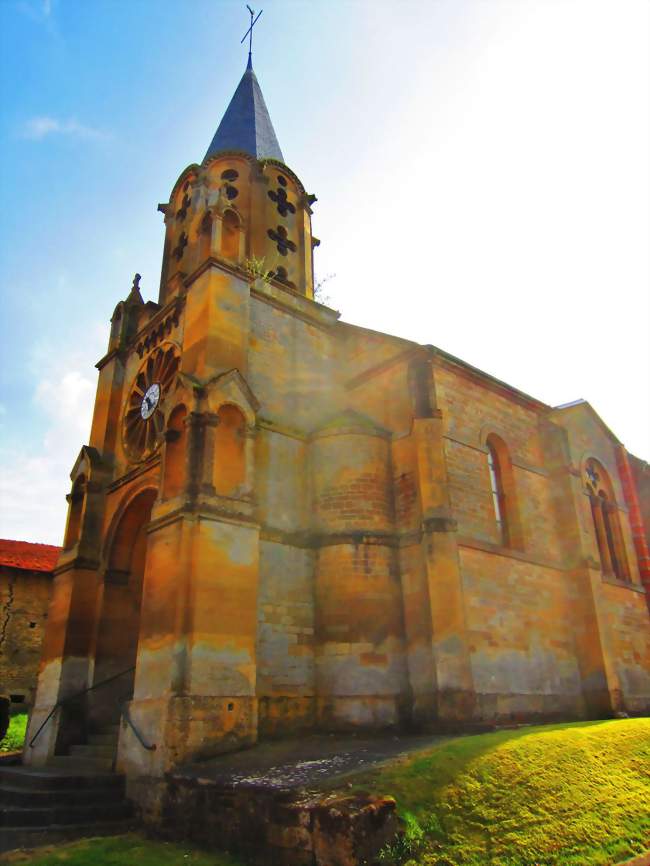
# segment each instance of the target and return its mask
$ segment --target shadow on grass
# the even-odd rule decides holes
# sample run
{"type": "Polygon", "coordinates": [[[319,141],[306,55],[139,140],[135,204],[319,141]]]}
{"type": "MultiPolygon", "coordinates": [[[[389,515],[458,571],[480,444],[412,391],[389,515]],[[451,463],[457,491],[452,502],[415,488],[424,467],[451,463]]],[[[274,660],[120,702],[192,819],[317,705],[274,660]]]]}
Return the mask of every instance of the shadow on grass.
{"type": "Polygon", "coordinates": [[[607,719],[525,726],[520,728],[495,731],[483,734],[460,735],[412,752],[408,755],[374,768],[369,769],[350,776],[349,781],[356,790],[386,776],[388,768],[392,765],[410,765],[415,772],[430,764],[437,754],[448,753],[454,757],[453,774],[461,773],[470,765],[485,755],[506,744],[532,737],[538,738],[541,733],[550,733],[558,731],[597,728],[613,721],[607,719]]]}

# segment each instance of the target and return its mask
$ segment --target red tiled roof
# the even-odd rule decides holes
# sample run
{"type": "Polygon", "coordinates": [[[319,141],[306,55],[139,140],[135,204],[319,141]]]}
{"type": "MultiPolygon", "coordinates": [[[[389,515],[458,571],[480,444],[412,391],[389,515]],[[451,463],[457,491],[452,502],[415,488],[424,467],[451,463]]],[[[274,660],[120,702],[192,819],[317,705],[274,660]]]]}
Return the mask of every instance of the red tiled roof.
{"type": "Polygon", "coordinates": [[[31,571],[50,572],[55,566],[62,548],[56,546],[11,540],[0,539],[0,566],[7,566],[31,571]]]}

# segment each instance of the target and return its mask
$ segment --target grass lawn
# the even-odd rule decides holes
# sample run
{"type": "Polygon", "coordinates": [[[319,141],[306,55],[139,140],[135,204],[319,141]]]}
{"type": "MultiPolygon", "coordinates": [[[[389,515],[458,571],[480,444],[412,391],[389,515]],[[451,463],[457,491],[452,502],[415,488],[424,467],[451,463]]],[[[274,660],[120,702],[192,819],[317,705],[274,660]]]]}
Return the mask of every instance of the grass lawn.
{"type": "Polygon", "coordinates": [[[21,750],[25,737],[28,718],[28,713],[20,713],[11,717],[9,727],[4,739],[0,743],[0,752],[6,752],[21,750]]]}
{"type": "Polygon", "coordinates": [[[650,718],[531,727],[455,739],[353,778],[354,789],[394,796],[407,825],[405,839],[381,853],[383,863],[407,863],[412,866],[601,866],[618,863],[650,848],[650,718]]]}
{"type": "Polygon", "coordinates": [[[8,863],[24,866],[110,866],[186,866],[243,866],[243,864],[223,854],[200,852],[188,846],[148,840],[136,834],[83,840],[66,844],[59,844],[50,848],[37,850],[31,854],[18,852],[8,855],[8,863]]]}

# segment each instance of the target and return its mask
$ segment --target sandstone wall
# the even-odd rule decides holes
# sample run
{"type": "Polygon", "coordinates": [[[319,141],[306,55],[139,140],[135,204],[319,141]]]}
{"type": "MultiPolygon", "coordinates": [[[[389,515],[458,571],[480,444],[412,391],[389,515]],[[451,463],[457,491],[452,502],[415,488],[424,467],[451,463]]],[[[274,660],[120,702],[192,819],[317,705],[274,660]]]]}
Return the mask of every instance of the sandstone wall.
{"type": "Polygon", "coordinates": [[[635,591],[629,588],[611,583],[604,583],[603,588],[605,619],[610,648],[623,699],[624,709],[629,712],[647,713],[650,709],[650,630],[648,626],[648,613],[643,592],[639,589],[635,591]]]}
{"type": "Polygon", "coordinates": [[[0,566],[0,693],[23,698],[15,703],[32,704],[36,686],[42,646],[53,579],[50,574],[25,571],[0,566]]]}
{"type": "Polygon", "coordinates": [[[340,389],[338,381],[336,359],[340,351],[337,341],[328,331],[254,296],[251,300],[248,370],[247,381],[260,403],[259,417],[275,424],[308,432],[340,406],[340,389]]]}
{"type": "Polygon", "coordinates": [[[471,663],[477,697],[477,717],[486,721],[506,721],[520,719],[576,717],[583,714],[580,674],[573,635],[575,590],[563,572],[503,555],[463,546],[460,550],[466,604],[468,632],[471,643],[471,663]]]}
{"type": "Polygon", "coordinates": [[[315,675],[314,648],[314,592],[313,587],[314,551],[263,539],[260,544],[260,565],[258,606],[257,693],[259,701],[259,722],[261,735],[285,734],[296,729],[313,725],[314,719],[315,675]]]}

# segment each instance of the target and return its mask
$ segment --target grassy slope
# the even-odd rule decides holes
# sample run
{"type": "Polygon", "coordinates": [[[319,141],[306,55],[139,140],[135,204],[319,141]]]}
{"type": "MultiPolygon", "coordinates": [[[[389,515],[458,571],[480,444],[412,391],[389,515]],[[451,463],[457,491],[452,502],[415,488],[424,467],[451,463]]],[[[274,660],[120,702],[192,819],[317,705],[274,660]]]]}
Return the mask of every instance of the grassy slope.
{"type": "MultiPolygon", "coordinates": [[[[407,844],[394,852],[399,860],[422,866],[600,866],[616,863],[650,846],[650,718],[537,727],[455,739],[418,754],[352,778],[356,788],[394,796],[408,824],[407,844]]],[[[198,866],[242,866],[226,856],[199,852],[187,846],[146,841],[136,835],[82,841],[16,861],[33,866],[88,866],[177,866],[182,862],[198,866]]],[[[386,864],[396,860],[386,851],[386,864]]]]}
{"type": "Polygon", "coordinates": [[[383,853],[385,862],[407,862],[433,866],[484,866],[488,864],[512,866],[601,866],[618,862],[650,847],[650,718],[534,727],[455,739],[430,750],[390,764],[354,780],[356,788],[394,796],[408,827],[406,844],[383,853]]]}
{"type": "Polygon", "coordinates": [[[136,834],[92,839],[61,845],[46,851],[11,855],[8,862],[22,866],[106,866],[171,866],[180,866],[186,864],[190,866],[242,866],[242,864],[223,854],[201,852],[188,846],[147,840],[136,834]]]}
{"type": "Polygon", "coordinates": [[[27,713],[20,713],[11,717],[9,727],[4,739],[0,743],[0,752],[16,751],[22,749],[25,736],[28,717],[27,713]]]}

